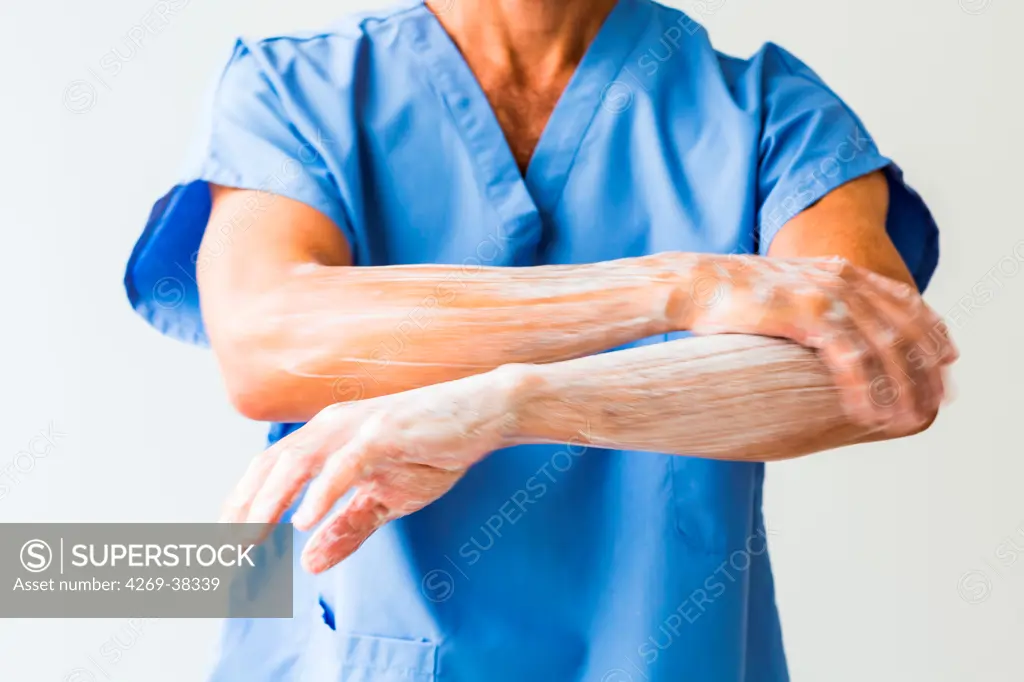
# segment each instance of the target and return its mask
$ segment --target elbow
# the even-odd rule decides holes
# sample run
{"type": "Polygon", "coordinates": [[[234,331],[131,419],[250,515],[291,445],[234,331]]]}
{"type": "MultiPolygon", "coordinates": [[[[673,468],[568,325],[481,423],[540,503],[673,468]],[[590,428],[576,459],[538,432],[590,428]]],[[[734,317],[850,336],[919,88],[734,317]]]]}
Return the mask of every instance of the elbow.
{"type": "Polygon", "coordinates": [[[283,386],[277,374],[271,371],[249,367],[243,370],[223,371],[223,379],[230,403],[237,412],[248,419],[265,422],[277,422],[292,421],[296,417],[294,409],[290,408],[281,398],[290,394],[289,390],[283,386]]]}
{"type": "Polygon", "coordinates": [[[237,412],[248,419],[265,422],[288,421],[283,417],[284,413],[279,402],[274,396],[275,392],[270,382],[258,377],[248,377],[244,378],[232,377],[225,377],[225,382],[230,403],[237,412]]]}
{"type": "Polygon", "coordinates": [[[373,397],[365,392],[362,382],[357,379],[347,383],[332,374],[331,369],[314,366],[297,371],[295,366],[277,361],[266,352],[246,352],[239,348],[235,354],[219,354],[220,364],[223,383],[231,405],[242,416],[255,421],[285,423],[305,423],[328,405],[373,397]]]}
{"type": "Polygon", "coordinates": [[[223,337],[210,340],[217,359],[224,387],[231,405],[239,414],[254,421],[271,422],[304,421],[298,418],[293,405],[289,405],[288,398],[295,395],[294,387],[288,380],[290,374],[269,362],[266,354],[259,351],[260,343],[253,343],[251,339],[223,337]]]}
{"type": "Polygon", "coordinates": [[[293,341],[287,317],[278,312],[280,301],[275,297],[254,296],[247,299],[235,301],[233,307],[223,304],[218,307],[208,302],[203,307],[203,319],[210,345],[218,365],[223,385],[230,403],[237,412],[248,419],[265,422],[301,422],[310,418],[309,409],[316,400],[316,395],[307,395],[308,382],[302,382],[295,370],[297,362],[291,349],[293,341]]]}
{"type": "Polygon", "coordinates": [[[382,393],[370,389],[361,379],[348,376],[335,360],[318,351],[296,351],[297,340],[277,330],[254,325],[239,325],[233,330],[210,336],[211,345],[217,358],[224,386],[231,404],[242,416],[255,421],[286,423],[306,422],[328,405],[373,397],[382,393]]]}

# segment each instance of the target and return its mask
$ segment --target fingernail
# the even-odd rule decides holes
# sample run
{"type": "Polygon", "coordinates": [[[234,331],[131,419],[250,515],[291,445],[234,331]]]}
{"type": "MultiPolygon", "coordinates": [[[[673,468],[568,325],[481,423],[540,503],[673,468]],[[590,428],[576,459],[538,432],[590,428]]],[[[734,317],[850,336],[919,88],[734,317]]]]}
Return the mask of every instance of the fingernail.
{"type": "Polygon", "coordinates": [[[308,530],[312,523],[311,514],[306,507],[302,507],[294,514],[291,520],[292,523],[295,528],[301,531],[308,530]]]}

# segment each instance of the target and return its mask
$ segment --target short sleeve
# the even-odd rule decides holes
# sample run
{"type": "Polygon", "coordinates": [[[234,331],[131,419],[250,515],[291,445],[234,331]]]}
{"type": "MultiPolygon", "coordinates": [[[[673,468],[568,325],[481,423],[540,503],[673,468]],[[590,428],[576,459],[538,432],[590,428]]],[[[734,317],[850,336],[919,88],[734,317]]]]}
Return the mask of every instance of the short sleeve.
{"type": "Polygon", "coordinates": [[[844,183],[871,172],[882,170],[888,181],[890,196],[887,231],[922,291],[931,277],[938,262],[938,230],[934,219],[920,196],[905,183],[902,171],[888,158],[882,155],[857,116],[810,68],[778,46],[769,43],[758,55],[763,92],[762,129],[759,152],[758,184],[758,227],[759,253],[765,256],[775,235],[792,218],[844,183]]]}
{"type": "Polygon", "coordinates": [[[259,191],[253,200],[253,208],[217,227],[225,245],[230,244],[232,234],[244,232],[258,217],[260,207],[282,196],[308,204],[333,220],[351,239],[335,182],[325,163],[316,129],[302,119],[302,110],[281,94],[284,81],[270,71],[256,48],[239,39],[228,62],[208,92],[195,142],[176,184],[156,202],[129,259],[124,280],[127,295],[135,310],[161,333],[198,346],[208,344],[200,313],[196,272],[207,264],[199,261],[198,250],[211,213],[208,183],[259,191]]]}

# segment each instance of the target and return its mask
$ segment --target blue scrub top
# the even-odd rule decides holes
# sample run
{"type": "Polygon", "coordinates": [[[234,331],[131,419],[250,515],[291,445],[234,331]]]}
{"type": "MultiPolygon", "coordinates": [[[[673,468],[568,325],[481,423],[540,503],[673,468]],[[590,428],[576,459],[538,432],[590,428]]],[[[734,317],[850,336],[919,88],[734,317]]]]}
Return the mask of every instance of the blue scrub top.
{"type": "MultiPolygon", "coordinates": [[[[891,192],[888,232],[922,288],[938,262],[937,229],[927,209],[845,103],[797,58],[770,42],[746,61],[714,50],[705,31],[684,13],[644,0],[620,0],[595,39],[551,116],[523,177],[478,83],[437,19],[421,3],[349,18],[324,32],[239,41],[213,87],[195,152],[176,186],[157,202],[128,265],[125,283],[134,308],[160,331],[191,343],[206,344],[196,291],[197,250],[210,212],[207,182],[262,191],[253,209],[282,195],[309,204],[330,217],[348,240],[357,266],[444,262],[461,265],[468,286],[480,265],[501,266],[591,262],[668,251],[763,254],[786,221],[845,181],[884,168],[891,192]]],[[[764,465],[634,452],[593,450],[573,445],[515,447],[491,454],[438,502],[377,532],[353,557],[318,578],[297,572],[295,619],[228,621],[214,682],[326,681],[565,682],[776,682],[788,679],[761,511],[764,465]]],[[[212,258],[248,228],[259,229],[257,209],[217,227],[212,258]]],[[[274,425],[271,442],[299,425],[274,425]]]]}

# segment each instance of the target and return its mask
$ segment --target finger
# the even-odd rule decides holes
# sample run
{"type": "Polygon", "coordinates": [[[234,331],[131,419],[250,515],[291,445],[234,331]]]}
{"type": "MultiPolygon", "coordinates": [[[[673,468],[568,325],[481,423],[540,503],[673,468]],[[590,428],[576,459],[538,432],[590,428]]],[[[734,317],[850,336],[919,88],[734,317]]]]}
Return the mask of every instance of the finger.
{"type": "Polygon", "coordinates": [[[273,468],[252,500],[246,522],[263,524],[276,522],[301,493],[304,485],[319,472],[328,452],[323,441],[311,442],[308,433],[302,441],[293,443],[281,451],[273,468]]]}
{"type": "Polygon", "coordinates": [[[274,466],[276,459],[275,449],[271,447],[253,459],[243,476],[223,505],[219,521],[223,523],[243,523],[248,515],[249,506],[253,498],[274,466]]]}
{"type": "Polygon", "coordinates": [[[949,350],[947,354],[944,358],[944,364],[949,364],[958,360],[960,356],[960,352],[958,347],[953,340],[946,323],[944,319],[940,317],[938,321],[932,328],[932,333],[940,338],[944,340],[949,350]]]}
{"type": "MultiPolygon", "coordinates": [[[[957,353],[945,331],[945,325],[931,309],[915,294],[907,296],[888,292],[881,286],[877,290],[869,283],[871,302],[876,314],[877,324],[886,327],[887,335],[892,337],[884,353],[911,383],[914,388],[907,397],[912,397],[915,410],[920,418],[926,418],[937,409],[942,402],[946,392],[941,367],[955,359],[957,353]]],[[[880,285],[899,284],[880,277],[871,278],[880,285]]]]}
{"type": "Polygon", "coordinates": [[[920,348],[906,342],[899,342],[894,347],[894,357],[899,358],[912,386],[912,413],[908,414],[912,421],[906,426],[911,427],[925,422],[941,405],[944,395],[943,379],[940,365],[934,364],[917,355],[920,348]]]}
{"type": "MultiPolygon", "coordinates": [[[[840,399],[845,412],[857,422],[863,421],[867,406],[859,403],[855,399],[857,387],[863,384],[864,378],[860,376],[859,365],[863,351],[860,343],[856,341],[856,331],[847,317],[834,315],[839,308],[836,297],[806,281],[802,276],[786,282],[786,286],[774,284],[766,289],[764,283],[753,290],[754,298],[765,306],[769,313],[762,318],[762,323],[756,333],[790,339],[806,347],[816,349],[831,371],[834,383],[840,390],[840,399]]],[[[772,259],[766,259],[774,268],[784,264],[772,259]]],[[[785,263],[789,267],[793,267],[793,263],[785,263]]]]}
{"type": "Polygon", "coordinates": [[[903,359],[905,367],[909,377],[916,387],[923,386],[923,390],[915,390],[915,407],[920,420],[925,420],[937,410],[944,400],[946,393],[943,365],[938,363],[936,358],[923,353],[920,344],[901,341],[895,345],[896,354],[903,359]]]}
{"type": "Polygon", "coordinates": [[[927,305],[916,291],[908,285],[869,271],[865,271],[865,277],[869,285],[878,290],[885,295],[879,297],[879,302],[885,304],[888,311],[893,314],[894,322],[901,327],[907,327],[914,342],[919,344],[928,355],[934,356],[937,364],[949,364],[959,358],[959,352],[950,336],[948,328],[944,321],[931,307],[927,305]]]}
{"type": "Polygon", "coordinates": [[[298,530],[305,531],[310,529],[324,517],[336,503],[361,478],[371,442],[370,437],[359,435],[328,458],[319,476],[311,483],[302,503],[292,518],[292,522],[298,530]]]}
{"type": "Polygon", "coordinates": [[[303,487],[310,479],[318,474],[328,456],[340,446],[350,435],[349,423],[355,413],[342,406],[331,406],[323,410],[305,425],[275,445],[275,465],[265,477],[259,489],[253,496],[246,519],[250,523],[275,523],[301,493],[303,487]]]}
{"type": "Polygon", "coordinates": [[[898,380],[888,375],[885,355],[887,340],[883,328],[876,323],[878,316],[861,296],[857,273],[843,260],[831,261],[817,261],[813,265],[824,274],[815,286],[798,286],[792,291],[795,335],[789,337],[806,346],[818,348],[824,360],[833,372],[835,382],[841,393],[841,403],[848,417],[856,423],[873,428],[885,426],[898,411],[899,406],[890,398],[903,396],[898,380]],[[887,389],[882,393],[890,400],[879,400],[875,393],[879,387],[887,389]]]}
{"type": "Polygon", "coordinates": [[[866,342],[871,345],[882,362],[885,379],[881,380],[875,379],[873,384],[868,386],[868,395],[873,403],[887,411],[892,424],[909,429],[924,419],[942,386],[930,374],[927,363],[915,356],[913,344],[893,328],[891,320],[884,311],[884,303],[869,290],[867,297],[858,293],[850,297],[849,304],[852,315],[866,342]]]}
{"type": "Polygon", "coordinates": [[[956,386],[947,367],[942,367],[942,378],[945,392],[944,395],[944,405],[953,402],[956,398],[956,386]]]}
{"type": "Polygon", "coordinates": [[[856,423],[870,427],[881,426],[889,420],[894,412],[893,403],[877,399],[873,394],[873,390],[886,380],[885,365],[874,346],[867,342],[853,316],[841,321],[833,321],[830,327],[824,334],[824,341],[819,351],[828,367],[832,370],[836,385],[840,390],[841,403],[848,417],[856,423]]]}
{"type": "Polygon", "coordinates": [[[346,504],[341,510],[331,516],[311,537],[304,548],[301,559],[303,567],[313,574],[325,571],[348,557],[379,528],[391,519],[390,511],[372,496],[371,491],[360,489],[346,504]]]}

